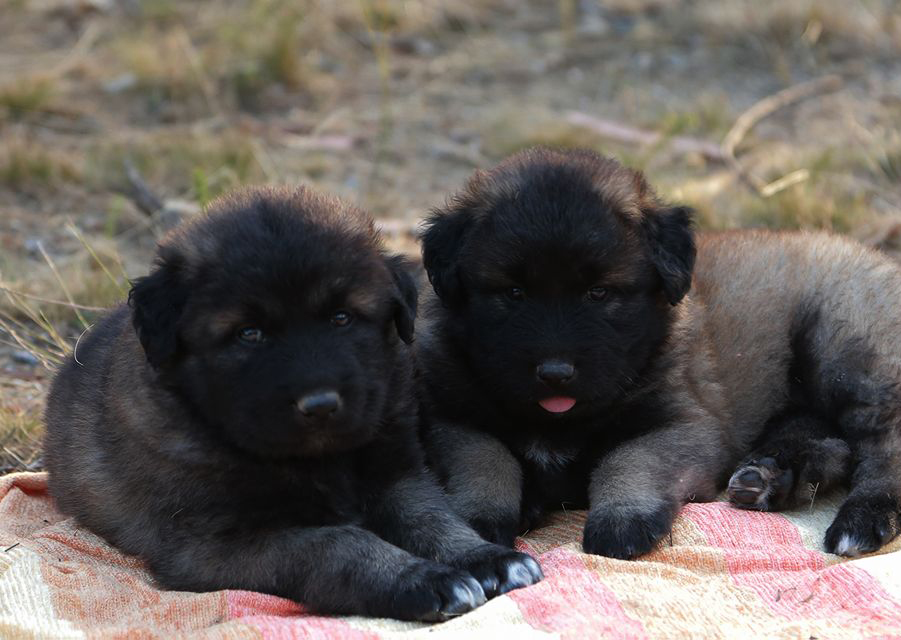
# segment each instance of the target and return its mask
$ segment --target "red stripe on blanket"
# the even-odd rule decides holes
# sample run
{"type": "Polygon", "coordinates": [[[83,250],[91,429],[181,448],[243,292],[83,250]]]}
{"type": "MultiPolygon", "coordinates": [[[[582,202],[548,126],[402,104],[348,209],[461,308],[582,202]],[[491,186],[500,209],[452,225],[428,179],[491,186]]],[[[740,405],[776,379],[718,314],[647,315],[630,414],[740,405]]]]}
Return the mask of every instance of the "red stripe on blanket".
{"type": "Polygon", "coordinates": [[[226,592],[227,615],[230,620],[237,619],[255,629],[267,640],[323,640],[337,637],[355,640],[373,640],[379,638],[378,634],[355,629],[340,619],[309,614],[301,604],[287,599],[255,592],[233,590],[226,592]]]}
{"type": "Polygon", "coordinates": [[[538,557],[546,578],[536,585],[506,594],[516,603],[527,622],[535,628],[555,632],[562,638],[583,639],[589,637],[644,638],[648,635],[642,624],[626,614],[612,591],[602,582],[599,574],[585,565],[584,555],[574,553],[563,548],[557,548],[538,557]]]}
{"type": "Polygon", "coordinates": [[[681,513],[701,529],[709,543],[724,551],[728,568],[735,584],[753,589],[773,612],[794,620],[829,619],[839,624],[872,621],[882,621],[901,625],[901,603],[892,598],[871,575],[847,562],[826,567],[824,554],[804,547],[799,531],[793,524],[780,515],[736,510],[723,503],[688,504],[681,513]]]}

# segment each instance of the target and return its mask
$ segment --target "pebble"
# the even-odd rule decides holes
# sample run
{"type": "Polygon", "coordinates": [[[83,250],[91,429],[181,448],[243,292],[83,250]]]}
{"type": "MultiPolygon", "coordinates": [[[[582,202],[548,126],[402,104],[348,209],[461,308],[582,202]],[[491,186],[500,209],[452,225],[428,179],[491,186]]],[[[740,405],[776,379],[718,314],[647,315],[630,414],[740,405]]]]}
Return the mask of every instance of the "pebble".
{"type": "Polygon", "coordinates": [[[39,365],[39,359],[29,352],[24,350],[16,350],[11,353],[13,361],[19,364],[23,364],[33,366],[39,365]]]}

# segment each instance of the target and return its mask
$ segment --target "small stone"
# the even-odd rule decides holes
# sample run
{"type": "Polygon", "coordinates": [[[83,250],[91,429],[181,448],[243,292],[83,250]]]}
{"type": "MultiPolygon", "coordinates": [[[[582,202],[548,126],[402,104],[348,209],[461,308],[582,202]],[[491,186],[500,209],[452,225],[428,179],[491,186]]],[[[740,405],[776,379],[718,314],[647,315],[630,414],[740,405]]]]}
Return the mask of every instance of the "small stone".
{"type": "Polygon", "coordinates": [[[28,253],[33,256],[41,254],[40,253],[41,238],[34,236],[29,236],[23,241],[23,246],[28,253]]]}
{"type": "Polygon", "coordinates": [[[117,94],[130,89],[135,86],[137,82],[136,74],[129,72],[119,75],[108,81],[103,86],[104,91],[111,94],[117,94]]]}
{"type": "Polygon", "coordinates": [[[40,362],[38,358],[30,352],[23,350],[17,350],[12,352],[12,358],[14,362],[31,366],[37,366],[40,362]]]}

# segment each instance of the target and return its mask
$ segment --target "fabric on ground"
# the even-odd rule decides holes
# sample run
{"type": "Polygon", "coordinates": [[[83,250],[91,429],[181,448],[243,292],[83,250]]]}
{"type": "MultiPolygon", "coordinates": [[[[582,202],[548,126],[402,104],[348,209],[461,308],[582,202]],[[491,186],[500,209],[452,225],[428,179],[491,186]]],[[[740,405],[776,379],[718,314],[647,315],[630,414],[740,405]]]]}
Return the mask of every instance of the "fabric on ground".
{"type": "Polygon", "coordinates": [[[278,597],[243,591],[224,591],[202,594],[159,590],[137,559],[121,554],[56,510],[47,492],[46,473],[29,473],[0,476],[0,638],[201,638],[205,639],[434,638],[462,635],[474,638],[599,638],[750,637],[819,638],[901,638],[901,538],[877,554],[850,560],[824,553],[820,542],[840,502],[839,497],[817,500],[813,507],[780,514],[738,511],[721,502],[686,505],[677,520],[671,537],[640,561],[621,561],[582,554],[579,549],[585,512],[557,513],[546,525],[517,540],[518,548],[539,558],[547,578],[542,583],[499,597],[473,612],[439,625],[353,617],[333,618],[306,613],[302,605],[278,597]]]}

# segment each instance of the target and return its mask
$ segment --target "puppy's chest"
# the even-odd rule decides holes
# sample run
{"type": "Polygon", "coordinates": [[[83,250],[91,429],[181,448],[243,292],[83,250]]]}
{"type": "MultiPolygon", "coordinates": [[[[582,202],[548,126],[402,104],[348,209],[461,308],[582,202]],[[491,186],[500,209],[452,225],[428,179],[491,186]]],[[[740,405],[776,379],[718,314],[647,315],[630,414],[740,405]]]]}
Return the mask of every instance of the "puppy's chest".
{"type": "Polygon", "coordinates": [[[579,446],[569,445],[556,445],[541,437],[536,437],[519,442],[517,448],[520,456],[531,466],[548,473],[556,473],[564,470],[575,462],[579,454],[579,446]]]}
{"type": "Polygon", "coordinates": [[[243,500],[247,506],[246,514],[256,513],[263,517],[275,517],[298,526],[323,526],[353,523],[361,519],[362,508],[358,480],[354,474],[342,469],[336,469],[331,472],[306,473],[302,470],[294,472],[286,471],[270,475],[266,482],[262,482],[253,490],[244,492],[243,500]]]}
{"type": "Polygon", "coordinates": [[[568,503],[574,506],[583,504],[587,494],[588,468],[584,449],[574,444],[561,445],[542,438],[533,438],[519,443],[514,449],[522,463],[524,474],[524,497],[526,502],[547,505],[559,503],[568,503]]]}

